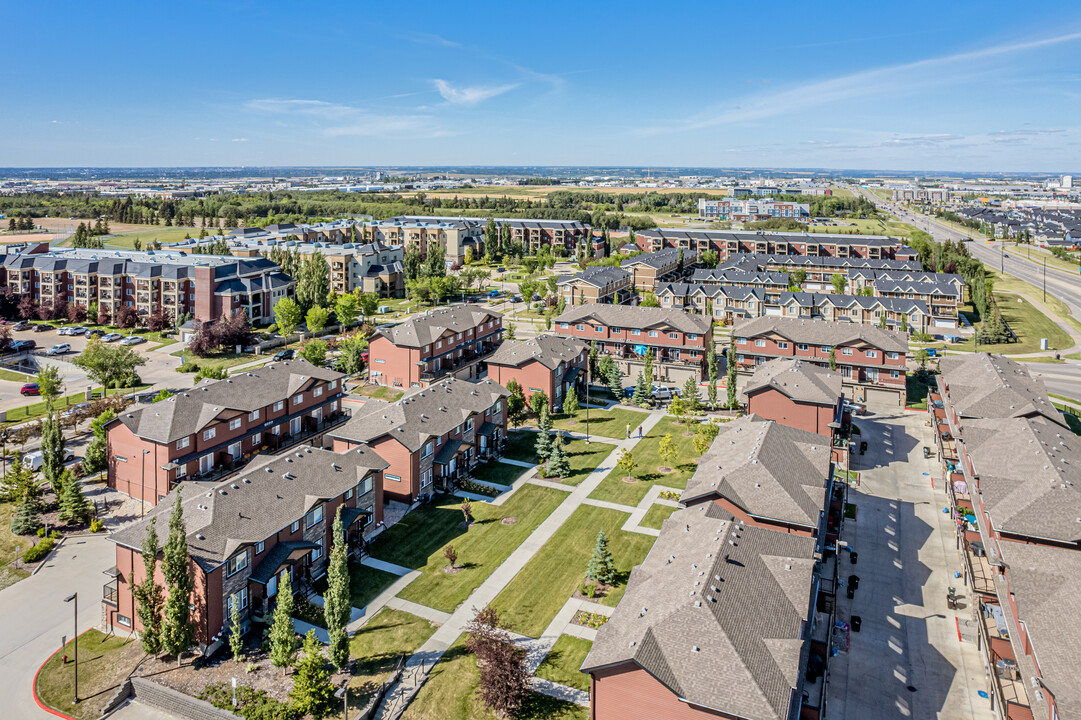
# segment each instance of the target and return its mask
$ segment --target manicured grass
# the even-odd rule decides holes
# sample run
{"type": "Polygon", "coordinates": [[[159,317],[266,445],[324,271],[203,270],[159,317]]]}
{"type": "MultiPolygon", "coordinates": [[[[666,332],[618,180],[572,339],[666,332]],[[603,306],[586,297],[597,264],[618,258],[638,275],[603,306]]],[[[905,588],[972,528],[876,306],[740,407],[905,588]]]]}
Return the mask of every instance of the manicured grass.
{"type": "Polygon", "coordinates": [[[1046,259],[1046,266],[1050,268],[1055,268],[1069,273],[1072,275],[1077,275],[1081,262],[1069,262],[1058,257],[1047,251],[1038,248],[1024,247],[1024,253],[1020,246],[1014,246],[1013,251],[1017,257],[1024,258],[1042,267],[1046,259]]]}
{"type": "MultiPolygon", "coordinates": [[[[632,434],[646,418],[648,414],[618,407],[610,410],[589,409],[589,431],[591,435],[598,435],[611,438],[626,438],[628,424],[632,434]]],[[[581,409],[573,418],[560,414],[552,416],[554,429],[566,430],[578,433],[586,433],[585,410],[581,409]]]]}
{"type": "Polygon", "coordinates": [[[927,409],[927,396],[931,386],[922,380],[915,373],[911,373],[906,378],[906,407],[914,409],[927,409]]]}
{"type": "Polygon", "coordinates": [[[479,466],[472,472],[475,479],[486,482],[509,486],[523,474],[532,472],[530,469],[493,460],[479,466]]]}
{"type": "Polygon", "coordinates": [[[384,400],[388,402],[395,402],[404,395],[404,391],[387,386],[366,384],[357,386],[351,390],[352,394],[358,395],[375,399],[384,400]]]}
{"type": "Polygon", "coordinates": [[[431,503],[410,513],[380,536],[372,545],[372,555],[383,560],[421,571],[422,575],[407,586],[398,596],[450,613],[505,560],[525,539],[566,497],[564,492],[530,484],[520,489],[502,507],[480,502],[472,502],[474,525],[467,529],[459,526],[463,519],[460,498],[443,495],[431,503]],[[453,545],[458,554],[458,564],[462,569],[452,575],[442,571],[447,564],[443,553],[446,545],[453,545]],[[505,525],[501,522],[505,517],[515,517],[517,522],[505,525]]]}
{"type": "Polygon", "coordinates": [[[615,607],[624,594],[626,581],[632,567],[642,562],[655,539],[651,536],[625,532],[620,529],[628,516],[625,512],[584,505],[579,507],[495,600],[493,605],[512,631],[538,638],[560,609],[584,580],[584,573],[593,549],[598,531],[603,529],[607,535],[618,573],[615,585],[599,602],[615,607]]]}
{"type": "Polygon", "coordinates": [[[1036,362],[1034,363],[1053,364],[1064,364],[1065,360],[1052,357],[1047,357],[1040,356],[1036,357],[1023,358],[1023,362],[1027,363],[1036,362]]]}
{"type": "Polygon", "coordinates": [[[537,460],[534,450],[536,439],[536,434],[530,431],[518,430],[510,430],[507,436],[507,440],[503,452],[503,456],[510,459],[536,464],[537,460]]]}
{"type": "Polygon", "coordinates": [[[390,608],[384,608],[360,629],[350,642],[350,655],[357,659],[356,669],[350,681],[349,704],[352,708],[362,707],[389,677],[400,658],[414,653],[436,630],[437,626],[426,620],[408,613],[390,608]]]}
{"type": "Polygon", "coordinates": [[[350,565],[350,585],[351,605],[359,609],[365,607],[380,594],[394,583],[399,578],[395,574],[355,563],[350,565]]]}
{"type": "Polygon", "coordinates": [[[683,489],[697,467],[695,461],[699,457],[693,446],[693,438],[683,435],[687,432],[693,432],[697,425],[693,422],[679,426],[672,417],[665,417],[635,446],[632,452],[637,463],[636,482],[624,482],[625,472],[617,467],[613,469],[589,497],[633,506],[638,504],[654,484],[683,489]],[[662,464],[659,454],[660,439],[670,432],[679,455],[672,472],[663,474],[658,469],[662,464]]]}
{"type": "MultiPolygon", "coordinates": [[[[615,446],[611,444],[593,441],[588,444],[582,439],[571,439],[564,442],[564,450],[567,455],[571,471],[569,476],[560,480],[563,484],[576,485],[583,481],[613,450],[615,446]]],[[[537,460],[534,450],[537,433],[529,431],[511,431],[508,435],[508,440],[504,450],[504,457],[536,464],[537,460]]]]}
{"type": "Polygon", "coordinates": [[[1068,306],[1060,298],[1048,293],[1045,300],[1041,289],[1010,276],[1004,276],[994,272],[994,289],[1026,293],[1031,297],[1037,298],[1054,313],[1057,318],[1065,322],[1081,333],[1081,321],[1073,316],[1068,306]]]}
{"type": "Polygon", "coordinates": [[[545,679],[587,692],[591,689],[589,676],[580,671],[581,666],[593,645],[592,641],[568,635],[561,635],[536,671],[537,676],[545,679]]]}
{"type": "Polygon", "coordinates": [[[246,353],[216,353],[204,358],[196,356],[186,349],[171,353],[171,355],[182,358],[186,362],[193,362],[201,368],[228,368],[258,360],[263,360],[268,362],[272,359],[272,355],[258,355],[246,353]]]}
{"type": "Polygon", "coordinates": [[[30,537],[18,536],[11,533],[11,518],[14,506],[12,503],[1,503],[0,508],[0,590],[1,590],[28,576],[28,571],[21,569],[16,569],[12,564],[14,560],[16,546],[21,547],[20,554],[32,545],[30,537]]]}
{"type": "MultiPolygon", "coordinates": [[[[143,250],[148,249],[150,243],[159,241],[165,244],[182,241],[188,235],[193,238],[197,238],[199,234],[199,228],[183,227],[169,227],[149,225],[144,229],[135,230],[104,236],[103,241],[104,246],[108,248],[132,250],[136,239],[141,240],[143,250]]],[[[215,232],[208,228],[208,233],[215,232]]]]}
{"type": "Polygon", "coordinates": [[[23,384],[35,381],[35,376],[32,374],[20,373],[4,369],[0,369],[0,380],[4,380],[23,384]]]}
{"type": "MultiPolygon", "coordinates": [[[[497,720],[497,716],[486,708],[476,692],[480,676],[475,657],[465,649],[463,635],[450,647],[432,671],[428,680],[403,715],[404,720],[497,720]]],[[[518,716],[518,720],[585,720],[590,716],[587,708],[532,692],[526,700],[518,716]]]]}
{"type": "MultiPolygon", "coordinates": [[[[39,402],[11,409],[7,411],[5,423],[0,423],[0,427],[7,425],[18,424],[42,418],[47,414],[46,404],[43,400],[39,402]]],[[[58,397],[54,402],[54,409],[62,412],[65,408],[85,402],[85,393],[79,392],[58,397]]],[[[106,393],[110,396],[118,394],[132,394],[144,391],[150,387],[149,385],[140,385],[132,388],[112,388],[106,393]]],[[[92,395],[96,398],[102,396],[102,391],[99,387],[93,391],[92,395]]]]}
{"type": "Polygon", "coordinates": [[[649,528],[661,529],[664,521],[680,508],[672,506],[657,504],[652,504],[639,525],[649,528]]]}
{"type": "Polygon", "coordinates": [[[62,656],[66,653],[71,659],[74,655],[75,644],[72,640],[59,652],[50,658],[40,670],[35,689],[40,700],[50,708],[83,720],[88,720],[99,717],[102,709],[111,697],[113,690],[120,684],[143,654],[136,639],[130,639],[125,636],[108,636],[97,630],[91,630],[78,637],[79,657],[79,692],[81,701],[77,706],[74,702],[74,662],[63,665],[62,656]]]}

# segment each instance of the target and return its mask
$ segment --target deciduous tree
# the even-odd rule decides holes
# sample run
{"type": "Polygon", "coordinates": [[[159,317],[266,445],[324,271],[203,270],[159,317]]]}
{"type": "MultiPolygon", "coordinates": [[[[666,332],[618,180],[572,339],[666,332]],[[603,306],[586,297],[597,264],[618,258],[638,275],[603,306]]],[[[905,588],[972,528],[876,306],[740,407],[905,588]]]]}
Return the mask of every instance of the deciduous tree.
{"type": "Polygon", "coordinates": [[[293,300],[289,298],[282,298],[274,305],[274,315],[276,323],[282,336],[287,337],[294,333],[303,318],[303,312],[298,304],[293,300]]]}

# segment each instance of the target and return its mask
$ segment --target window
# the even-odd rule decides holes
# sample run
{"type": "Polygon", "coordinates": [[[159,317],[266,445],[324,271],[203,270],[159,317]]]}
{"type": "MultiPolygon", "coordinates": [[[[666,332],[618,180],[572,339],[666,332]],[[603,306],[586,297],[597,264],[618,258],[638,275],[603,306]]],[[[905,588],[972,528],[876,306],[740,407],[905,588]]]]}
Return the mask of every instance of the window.
{"type": "Polygon", "coordinates": [[[890,377],[895,379],[900,377],[900,371],[898,370],[891,370],[891,372],[890,377]]]}
{"type": "Polygon", "coordinates": [[[852,356],[853,354],[853,349],[851,348],[842,348],[842,355],[848,356],[852,356]]]}
{"type": "Polygon", "coordinates": [[[297,405],[301,403],[303,399],[303,394],[299,394],[299,395],[293,397],[292,399],[292,403],[293,405],[297,405]]]}
{"type": "Polygon", "coordinates": [[[120,614],[117,617],[118,624],[119,624],[125,627],[131,627],[131,618],[127,616],[120,614]]]}
{"type": "Polygon", "coordinates": [[[261,440],[261,433],[255,433],[251,438],[251,442],[253,446],[260,444],[261,440]]]}
{"type": "Polygon", "coordinates": [[[318,397],[322,396],[323,392],[323,388],[320,386],[321,387],[316,387],[313,391],[313,397],[318,397]]]}
{"type": "Polygon", "coordinates": [[[780,340],[777,344],[778,349],[788,349],[789,345],[789,343],[781,341],[780,340]]]}
{"type": "Polygon", "coordinates": [[[369,474],[362,482],[357,484],[357,493],[358,497],[372,491],[373,487],[373,477],[369,474]]]}
{"type": "Polygon", "coordinates": [[[249,422],[258,421],[260,416],[260,411],[258,410],[250,412],[248,418],[249,422]]]}
{"type": "Polygon", "coordinates": [[[260,541],[255,544],[255,553],[256,555],[260,554],[264,551],[265,547],[265,541],[260,541]]]}
{"type": "Polygon", "coordinates": [[[577,324],[575,327],[575,329],[579,331],[583,331],[584,329],[584,325],[582,324],[577,324]]]}
{"type": "Polygon", "coordinates": [[[877,351],[875,350],[867,350],[866,353],[866,357],[869,358],[877,358],[877,351]]]}
{"type": "Polygon", "coordinates": [[[323,505],[319,505],[308,512],[305,518],[305,529],[309,529],[323,520],[323,505]]]}
{"type": "Polygon", "coordinates": [[[346,500],[351,500],[354,494],[354,490],[353,488],[349,488],[346,492],[344,496],[345,501],[346,500]]]}
{"type": "Polygon", "coordinates": [[[290,531],[295,534],[299,529],[300,524],[299,520],[293,522],[290,527],[290,531]]]}
{"type": "Polygon", "coordinates": [[[337,385],[337,381],[336,380],[332,380],[329,384],[329,389],[333,390],[336,389],[337,385]]]}
{"type": "Polygon", "coordinates": [[[641,332],[641,330],[637,329],[632,329],[631,331],[631,335],[634,336],[640,336],[641,332]]]}
{"type": "Polygon", "coordinates": [[[422,452],[421,459],[427,458],[433,453],[434,449],[434,444],[431,442],[429,442],[424,445],[422,452]]]}
{"type": "Polygon", "coordinates": [[[203,432],[203,439],[204,441],[212,439],[216,436],[216,428],[211,428],[203,432]]]}
{"type": "Polygon", "coordinates": [[[502,400],[498,401],[497,400],[494,411],[495,414],[499,414],[501,412],[502,408],[502,400]]]}
{"type": "Polygon", "coordinates": [[[187,475],[186,464],[180,464],[177,468],[175,478],[179,480],[187,475]]]}
{"type": "Polygon", "coordinates": [[[809,346],[805,343],[800,343],[798,344],[797,345],[797,349],[801,351],[807,351],[809,346]]]}
{"type": "Polygon", "coordinates": [[[312,549],[310,557],[313,563],[319,560],[323,555],[323,538],[320,537],[317,541],[318,547],[312,549]]]}
{"type": "Polygon", "coordinates": [[[284,401],[278,401],[274,404],[273,409],[275,411],[280,411],[283,409],[284,405],[284,401]]]}
{"type": "Polygon", "coordinates": [[[561,322],[563,323],[560,323],[560,328],[563,329],[567,329],[569,328],[569,324],[565,322],[561,322]]]}
{"type": "Polygon", "coordinates": [[[472,417],[471,417],[467,420],[466,425],[466,432],[472,431],[474,428],[474,421],[472,417]]]}
{"type": "Polygon", "coordinates": [[[230,421],[229,427],[230,431],[238,429],[241,427],[242,422],[240,418],[235,418],[230,421]]]}
{"type": "Polygon", "coordinates": [[[896,352],[888,352],[886,355],[887,358],[892,360],[897,359],[898,359],[898,353],[896,352]]]}
{"type": "Polygon", "coordinates": [[[824,345],[822,346],[821,347],[821,352],[826,353],[828,354],[831,350],[831,346],[824,345]]]}
{"type": "Polygon", "coordinates": [[[604,326],[599,325],[594,327],[595,331],[599,333],[603,333],[605,329],[604,326]]]}
{"type": "Polygon", "coordinates": [[[766,345],[766,341],[762,339],[759,339],[755,341],[756,348],[757,347],[765,347],[766,345]]]}
{"type": "Polygon", "coordinates": [[[248,587],[243,587],[238,592],[231,595],[227,598],[226,608],[227,614],[231,613],[234,606],[235,606],[241,611],[246,609],[248,605],[248,587]]]}
{"type": "Polygon", "coordinates": [[[247,567],[247,551],[243,550],[228,559],[227,566],[226,575],[231,576],[247,567]]]}
{"type": "Polygon", "coordinates": [[[433,479],[433,472],[431,468],[429,468],[421,474],[421,489],[422,489],[431,484],[433,479]]]}
{"type": "Polygon", "coordinates": [[[176,447],[179,451],[179,449],[183,449],[188,447],[190,443],[190,437],[185,437],[180,439],[176,443],[176,447]]]}
{"type": "Polygon", "coordinates": [[[658,337],[658,332],[656,331],[649,331],[648,334],[649,337],[654,338],[658,337]]]}
{"type": "Polygon", "coordinates": [[[747,339],[745,338],[737,338],[736,343],[737,344],[741,345],[745,345],[747,343],[747,339]]]}

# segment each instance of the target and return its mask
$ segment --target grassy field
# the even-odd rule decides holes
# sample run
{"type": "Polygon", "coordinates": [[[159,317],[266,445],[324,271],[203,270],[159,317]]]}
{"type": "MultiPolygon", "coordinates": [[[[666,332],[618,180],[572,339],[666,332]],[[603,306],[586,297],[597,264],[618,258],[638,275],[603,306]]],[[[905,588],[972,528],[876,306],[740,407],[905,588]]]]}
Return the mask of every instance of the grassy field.
{"type": "MultiPolygon", "coordinates": [[[[407,586],[398,596],[450,613],[505,560],[525,539],[566,497],[564,493],[554,489],[531,485],[522,488],[501,507],[479,502],[472,503],[474,525],[467,529],[459,526],[463,519],[460,498],[445,496],[407,515],[381,535],[372,545],[372,555],[382,560],[422,571],[422,575],[407,586]],[[448,574],[443,570],[447,563],[443,553],[446,545],[453,545],[458,554],[459,572],[448,574]],[[502,524],[502,519],[514,517],[515,524],[502,524]]],[[[371,568],[359,568],[358,576],[365,577],[371,568]]]]}
{"type": "Polygon", "coordinates": [[[693,432],[695,425],[677,425],[673,417],[664,417],[634,449],[633,454],[638,466],[635,482],[624,482],[625,472],[615,467],[589,497],[627,505],[637,505],[654,484],[683,489],[697,467],[695,461],[698,457],[693,445],[693,438],[683,435],[687,432],[693,432]],[[659,452],[660,439],[670,432],[679,455],[672,472],[662,474],[659,470],[661,463],[659,452]]]}
{"type": "Polygon", "coordinates": [[[503,453],[504,457],[511,459],[535,464],[537,460],[534,450],[534,446],[536,441],[536,434],[530,431],[518,430],[509,430],[503,453]]]}
{"type": "Polygon", "coordinates": [[[35,690],[41,701],[51,708],[82,720],[88,720],[99,717],[102,709],[111,697],[113,691],[124,679],[134,663],[118,661],[121,654],[135,661],[143,654],[138,641],[119,636],[108,636],[97,630],[91,630],[78,637],[79,657],[79,690],[81,701],[77,706],[74,702],[74,662],[64,666],[62,662],[62,654],[73,656],[75,643],[71,641],[44,664],[38,676],[35,690]]]}
{"type": "Polygon", "coordinates": [[[533,472],[530,469],[496,461],[490,461],[477,467],[473,472],[473,476],[478,480],[495,484],[509,486],[523,474],[533,472]]]}
{"type": "MultiPolygon", "coordinates": [[[[6,422],[0,423],[0,427],[8,426],[42,418],[48,413],[44,400],[38,402],[8,410],[6,414],[6,422]]],[[[85,392],[78,392],[59,397],[54,402],[54,408],[59,411],[63,411],[67,407],[85,402],[85,392]]],[[[129,394],[141,392],[149,388],[149,385],[140,385],[133,388],[114,388],[109,390],[107,394],[111,396],[118,394],[129,394]]],[[[101,397],[102,391],[99,387],[92,392],[93,397],[101,397]]]]}
{"type": "Polygon", "coordinates": [[[384,608],[354,635],[350,642],[350,655],[357,659],[357,665],[349,684],[349,704],[352,709],[362,707],[389,677],[400,657],[411,655],[435,632],[437,626],[422,618],[391,608],[384,608]]]}
{"type": "Polygon", "coordinates": [[[1058,257],[1044,250],[1027,246],[1016,245],[1011,249],[1015,256],[1027,259],[1036,264],[1043,267],[1045,259],[1047,268],[1055,268],[1069,273],[1077,277],[1079,267],[1081,267],[1081,263],[1075,262],[1069,262],[1058,257]]]}
{"type": "Polygon", "coordinates": [[[21,548],[20,553],[32,545],[31,538],[14,535],[11,531],[11,518],[14,506],[12,503],[1,503],[0,508],[0,591],[28,576],[28,572],[22,569],[16,569],[12,564],[14,560],[16,547],[21,548]]]}
{"type": "Polygon", "coordinates": [[[628,516],[624,512],[584,505],[579,507],[494,601],[493,605],[512,631],[538,638],[566,601],[583,582],[585,570],[592,553],[598,531],[604,529],[619,574],[615,586],[599,601],[604,605],[615,607],[624,594],[627,578],[632,567],[642,562],[655,539],[650,536],[620,530],[628,516]]]}
{"type": "MultiPolygon", "coordinates": [[[[479,673],[475,657],[466,650],[463,635],[451,646],[433,669],[428,680],[403,715],[404,720],[497,720],[497,716],[486,708],[476,692],[479,681],[479,673]]],[[[518,720],[587,720],[590,709],[533,692],[527,699],[518,715],[518,720]]]]}
{"type": "MultiPolygon", "coordinates": [[[[647,413],[617,407],[610,410],[589,409],[589,431],[591,435],[598,435],[611,438],[626,438],[628,424],[632,434],[647,417],[647,413]]],[[[581,409],[573,418],[563,414],[552,415],[554,429],[571,431],[578,433],[585,433],[586,429],[585,410],[581,409]]]]}
{"type": "Polygon", "coordinates": [[[590,690],[590,679],[588,675],[581,672],[580,668],[593,645],[592,641],[568,635],[561,635],[554,644],[551,650],[536,671],[536,676],[587,692],[590,690]]]}
{"type": "Polygon", "coordinates": [[[660,529],[664,521],[680,508],[666,505],[652,504],[640,523],[641,526],[656,529],[660,529]]]}
{"type": "Polygon", "coordinates": [[[351,390],[352,394],[358,395],[374,399],[384,400],[388,402],[395,402],[404,395],[404,391],[387,386],[368,384],[355,387],[351,390]]]}
{"type": "MultiPolygon", "coordinates": [[[[567,485],[577,485],[611,453],[615,446],[607,443],[592,441],[587,445],[583,439],[573,439],[564,442],[564,450],[567,455],[571,470],[570,475],[560,481],[567,485]]],[[[510,431],[503,456],[512,459],[536,464],[537,460],[534,450],[537,433],[529,431],[510,431]]]]}
{"type": "Polygon", "coordinates": [[[189,350],[185,349],[170,353],[174,356],[182,358],[185,362],[193,362],[201,368],[229,368],[246,363],[262,360],[268,362],[272,359],[272,355],[258,355],[246,353],[216,353],[204,358],[193,355],[189,350]]]}
{"type": "Polygon", "coordinates": [[[1010,276],[1005,276],[993,271],[994,281],[994,287],[999,290],[1025,293],[1032,297],[1040,298],[1041,302],[1045,305],[1054,313],[1056,317],[1073,327],[1076,331],[1081,332],[1081,321],[1073,316],[1068,306],[1060,299],[1052,294],[1047,295],[1045,300],[1041,289],[1010,276]]]}
{"type": "Polygon", "coordinates": [[[881,235],[908,237],[918,229],[911,225],[893,220],[855,219],[848,219],[838,218],[837,223],[843,223],[836,226],[830,225],[814,225],[809,228],[810,232],[819,233],[881,235]]]}

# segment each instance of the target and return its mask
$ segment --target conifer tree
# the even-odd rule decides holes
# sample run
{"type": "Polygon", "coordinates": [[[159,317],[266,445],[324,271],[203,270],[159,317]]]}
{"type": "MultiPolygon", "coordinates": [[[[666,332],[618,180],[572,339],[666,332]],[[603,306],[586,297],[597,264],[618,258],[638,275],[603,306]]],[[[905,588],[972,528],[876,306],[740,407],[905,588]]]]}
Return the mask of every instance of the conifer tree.
{"type": "Polygon", "coordinates": [[[597,534],[594,550],[586,571],[586,578],[598,583],[611,584],[615,579],[616,572],[613,557],[608,546],[608,538],[602,528],[597,534]]]}
{"type": "Polygon", "coordinates": [[[575,389],[572,385],[566,393],[562,407],[563,413],[573,418],[580,409],[580,407],[575,389]]]}
{"type": "Polygon", "coordinates": [[[329,712],[334,702],[334,690],[322,651],[321,645],[317,639],[314,630],[309,630],[304,640],[301,660],[297,666],[292,689],[288,695],[293,702],[293,708],[299,717],[310,715],[316,718],[321,718],[329,712]]]}
{"type": "Polygon", "coordinates": [[[164,652],[176,656],[179,667],[182,654],[194,644],[193,628],[190,619],[190,602],[194,584],[189,565],[189,558],[186,531],[183,516],[181,493],[178,489],[169,523],[169,536],[164,547],[162,569],[167,589],[167,597],[165,603],[165,614],[162,635],[164,652]]]}
{"type": "Polygon", "coordinates": [[[231,655],[236,662],[242,662],[244,658],[243,653],[243,634],[240,616],[240,602],[232,601],[230,607],[229,644],[231,655]]]}
{"type": "Polygon", "coordinates": [[[65,469],[61,474],[60,484],[62,488],[62,493],[59,499],[60,510],[59,517],[63,522],[71,524],[84,524],[88,523],[93,513],[93,508],[85,496],[81,485],[74,477],[70,470],[65,469]]]}
{"type": "Polygon", "coordinates": [[[682,397],[688,412],[692,414],[696,413],[700,410],[701,404],[698,392],[697,382],[693,376],[688,376],[682,389],[682,397]]]}
{"type": "Polygon", "coordinates": [[[288,571],[284,571],[280,578],[278,586],[278,597],[269,634],[270,654],[273,665],[283,669],[283,675],[291,663],[296,652],[297,647],[296,636],[292,619],[293,603],[292,585],[288,571]]]}
{"type": "Polygon", "coordinates": [[[561,442],[556,442],[553,446],[550,454],[548,458],[547,470],[547,474],[552,477],[566,478],[570,473],[570,469],[569,462],[563,449],[561,442]]]}
{"type": "Polygon", "coordinates": [[[640,406],[645,407],[649,405],[650,401],[650,387],[645,378],[644,374],[640,372],[638,376],[634,391],[633,398],[634,403],[640,406]]]}
{"type": "Polygon", "coordinates": [[[349,639],[346,629],[351,613],[349,585],[350,584],[344,526],[341,519],[341,506],[338,507],[332,529],[333,541],[327,572],[327,589],[324,595],[324,614],[329,637],[330,660],[337,669],[344,669],[349,659],[349,639]]]}

